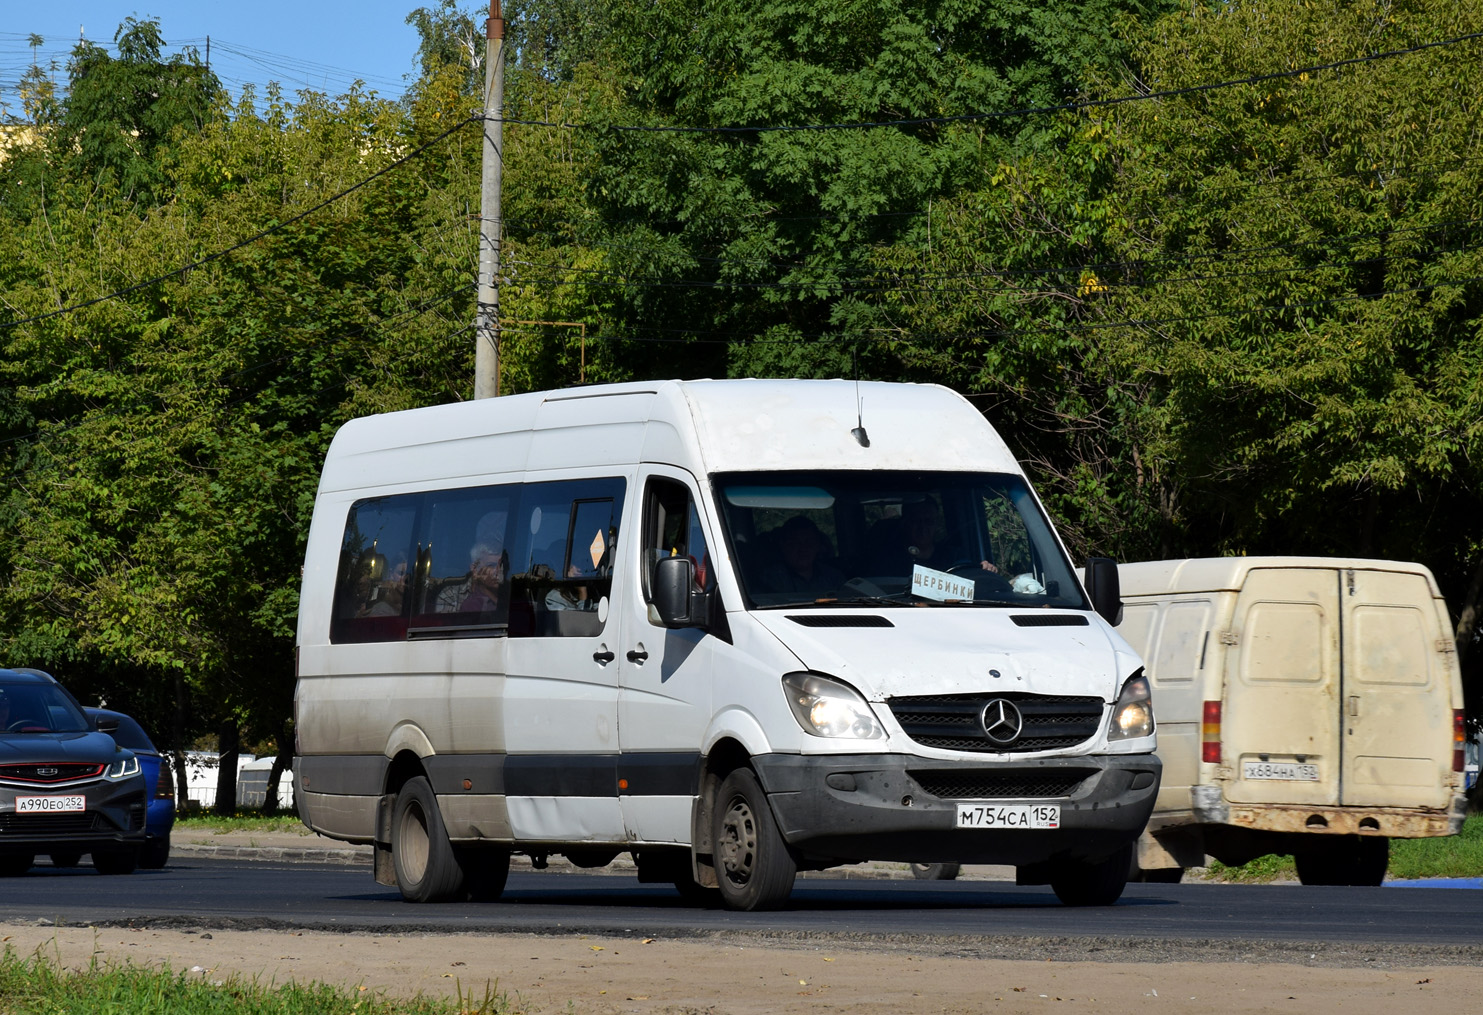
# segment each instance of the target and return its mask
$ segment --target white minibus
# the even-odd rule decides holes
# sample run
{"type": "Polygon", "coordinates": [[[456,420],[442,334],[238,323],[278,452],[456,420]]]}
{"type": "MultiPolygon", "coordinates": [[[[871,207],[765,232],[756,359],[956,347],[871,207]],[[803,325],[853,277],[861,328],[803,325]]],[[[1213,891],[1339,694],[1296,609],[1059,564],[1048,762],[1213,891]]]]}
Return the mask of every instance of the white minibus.
{"type": "Polygon", "coordinates": [[[325,836],[375,845],[375,877],[412,901],[498,897],[514,851],[542,868],[552,854],[589,868],[632,853],[640,882],[673,883],[684,896],[746,910],[781,906],[798,872],[870,860],[1015,864],[1021,884],[1048,884],[1066,904],[1109,904],[1119,897],[1161,779],[1149,690],[1137,655],[1112,627],[1120,608],[1114,562],[1094,557],[1084,586],[1035,494],[1001,438],[967,401],[944,387],[840,381],[735,381],[631,383],[488,399],[357,419],[340,428],[326,457],[308,539],[298,626],[296,802],[305,824],[325,836]]]}

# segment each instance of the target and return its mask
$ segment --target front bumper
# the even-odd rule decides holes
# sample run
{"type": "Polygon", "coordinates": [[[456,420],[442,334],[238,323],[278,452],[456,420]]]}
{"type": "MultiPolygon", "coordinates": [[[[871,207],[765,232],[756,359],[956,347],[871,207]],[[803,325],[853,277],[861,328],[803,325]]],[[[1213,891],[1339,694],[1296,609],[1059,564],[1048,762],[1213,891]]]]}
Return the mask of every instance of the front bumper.
{"type": "Polygon", "coordinates": [[[1138,837],[1151,814],[1161,778],[1161,762],[1154,754],[1085,756],[994,763],[947,761],[895,754],[857,755],[768,755],[753,759],[784,839],[811,861],[823,863],[872,860],[1026,865],[1053,859],[1100,860],[1138,837]],[[1060,827],[1052,830],[956,828],[958,805],[983,798],[1000,803],[1057,803],[1061,809],[1060,827]],[[1049,788],[1047,795],[1020,792],[1049,788]],[[987,797],[977,788],[986,786],[995,794],[987,797]]]}
{"type": "Polygon", "coordinates": [[[18,789],[11,785],[0,787],[0,854],[30,854],[56,852],[82,853],[136,849],[145,842],[146,783],[142,775],[119,781],[100,780],[80,786],[18,789]],[[84,796],[86,809],[80,812],[16,813],[16,800],[16,796],[84,796]]]}

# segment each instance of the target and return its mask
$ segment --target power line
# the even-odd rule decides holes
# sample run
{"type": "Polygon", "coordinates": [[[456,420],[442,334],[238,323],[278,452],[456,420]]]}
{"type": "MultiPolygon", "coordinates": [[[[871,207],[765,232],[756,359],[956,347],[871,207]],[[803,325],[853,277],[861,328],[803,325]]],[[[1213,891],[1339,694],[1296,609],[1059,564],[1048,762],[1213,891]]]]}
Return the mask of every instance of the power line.
{"type": "Polygon", "coordinates": [[[1351,66],[1401,57],[1483,38],[1483,32],[1474,32],[1447,39],[1320,64],[1185,87],[1144,92],[1105,99],[1096,99],[1052,105],[932,117],[904,118],[872,121],[820,123],[797,125],[739,125],[712,127],[660,125],[622,125],[505,118],[502,122],[509,124],[618,132],[710,134],[726,135],[869,129],[888,127],[930,126],[1112,107],[1130,103],[1179,97],[1315,74],[1351,66]]]}

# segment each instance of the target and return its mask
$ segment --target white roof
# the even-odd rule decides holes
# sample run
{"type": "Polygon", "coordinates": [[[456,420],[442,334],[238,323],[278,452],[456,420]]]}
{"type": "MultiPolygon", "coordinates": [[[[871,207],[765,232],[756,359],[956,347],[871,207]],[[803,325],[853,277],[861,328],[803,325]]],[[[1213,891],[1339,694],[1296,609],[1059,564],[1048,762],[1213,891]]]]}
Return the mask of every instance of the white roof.
{"type": "Polygon", "coordinates": [[[977,410],[958,394],[942,386],[835,380],[715,380],[638,382],[523,394],[395,412],[352,420],[338,431],[324,465],[321,491],[358,489],[394,476],[405,482],[607,463],[670,462],[711,472],[781,469],[914,469],[938,471],[1022,472],[1007,446],[977,410]],[[863,447],[850,432],[862,424],[870,445],[863,447]]]}
{"type": "Polygon", "coordinates": [[[1225,590],[1236,591],[1241,588],[1249,571],[1258,568],[1315,568],[1333,570],[1343,569],[1416,573],[1426,577],[1432,595],[1440,598],[1440,591],[1430,571],[1419,563],[1359,558],[1300,556],[1235,556],[1229,557],[1179,559],[1143,562],[1120,563],[1118,569],[1121,595],[1125,598],[1147,595],[1176,594],[1225,590]]]}

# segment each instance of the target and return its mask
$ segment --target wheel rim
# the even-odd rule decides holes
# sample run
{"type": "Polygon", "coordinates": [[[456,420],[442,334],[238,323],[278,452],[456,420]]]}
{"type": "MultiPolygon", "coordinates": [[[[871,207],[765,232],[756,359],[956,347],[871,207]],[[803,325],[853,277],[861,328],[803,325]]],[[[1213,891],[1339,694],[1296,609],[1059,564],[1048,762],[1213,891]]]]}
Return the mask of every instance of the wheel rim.
{"type": "Polygon", "coordinates": [[[403,870],[409,880],[419,884],[425,875],[430,851],[430,839],[425,815],[420,807],[414,804],[407,808],[403,815],[396,855],[401,861],[403,870]]]}
{"type": "Polygon", "coordinates": [[[737,797],[729,804],[722,821],[721,862],[727,881],[737,885],[745,885],[752,877],[757,848],[757,836],[755,815],[746,801],[737,797]]]}

